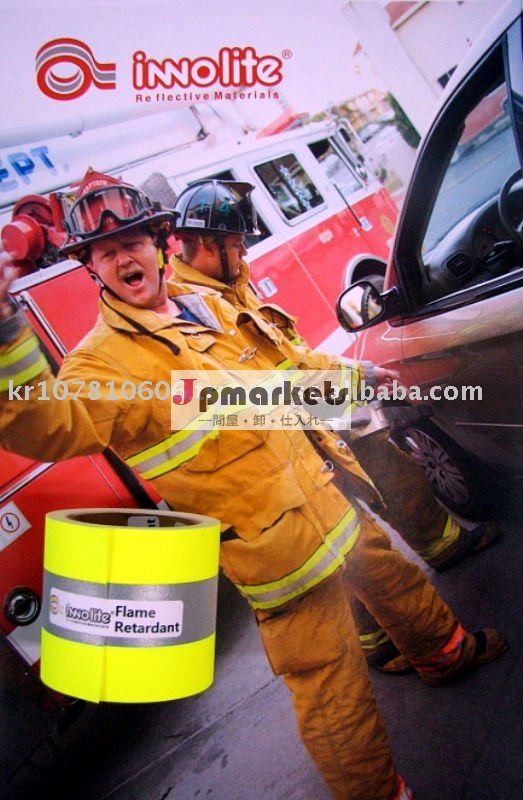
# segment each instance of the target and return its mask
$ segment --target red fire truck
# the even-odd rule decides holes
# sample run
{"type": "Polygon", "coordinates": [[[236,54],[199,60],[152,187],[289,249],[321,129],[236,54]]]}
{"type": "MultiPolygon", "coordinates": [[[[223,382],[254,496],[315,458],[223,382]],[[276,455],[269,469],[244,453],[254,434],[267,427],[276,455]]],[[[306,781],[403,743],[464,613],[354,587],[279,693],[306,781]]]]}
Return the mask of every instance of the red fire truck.
{"type": "MultiPolygon", "coordinates": [[[[244,135],[238,142],[217,143],[201,128],[193,139],[157,154],[125,160],[120,152],[109,169],[102,139],[93,142],[91,155],[75,156],[76,174],[70,161],[60,157],[59,139],[9,152],[2,151],[0,179],[8,189],[3,196],[12,201],[0,208],[3,248],[25,265],[25,275],[14,283],[13,292],[39,337],[52,365],[57,369],[63,357],[91,327],[96,316],[97,290],[79,263],[61,260],[58,251],[65,238],[55,196],[47,191],[65,191],[91,165],[142,187],[153,198],[170,207],[181,190],[193,181],[209,176],[248,181],[257,186],[253,196],[259,215],[262,236],[247,242],[254,286],[261,296],[281,305],[299,318],[299,327],[312,346],[343,354],[355,339],[341,329],[333,311],[340,291],[356,280],[369,277],[381,289],[396,213],[395,205],[365,159],[364,150],[348,123],[316,124],[261,139],[244,135]]],[[[0,627],[8,644],[37,675],[39,654],[39,621],[44,517],[49,510],[72,507],[149,506],[156,501],[110,451],[101,456],[77,458],[58,464],[38,464],[3,451],[0,467],[0,627]]]]}

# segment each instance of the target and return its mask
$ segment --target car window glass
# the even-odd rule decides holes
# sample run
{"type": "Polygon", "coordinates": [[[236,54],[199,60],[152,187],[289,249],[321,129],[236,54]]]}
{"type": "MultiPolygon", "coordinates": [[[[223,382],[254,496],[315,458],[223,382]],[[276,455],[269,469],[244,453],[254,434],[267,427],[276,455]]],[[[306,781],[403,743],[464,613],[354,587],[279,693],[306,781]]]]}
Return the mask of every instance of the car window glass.
{"type": "MultiPolygon", "coordinates": [[[[262,217],[261,217],[257,209],[257,222],[260,235],[256,235],[246,234],[244,237],[244,242],[247,249],[269,237],[272,233],[262,217]]],[[[234,174],[232,170],[224,170],[205,176],[206,179],[228,180],[233,181],[238,179],[234,174]]]]}
{"type": "Polygon", "coordinates": [[[255,167],[256,172],[286,218],[292,220],[322,204],[324,200],[321,194],[294,154],[288,154],[255,167]]]}
{"type": "Polygon", "coordinates": [[[438,195],[423,244],[423,251],[432,249],[456,222],[497,194],[505,178],[519,167],[518,155],[511,127],[507,101],[507,88],[505,82],[481,99],[465,120],[463,132],[453,154],[438,195]]]}
{"type": "MultiPolygon", "coordinates": [[[[470,111],[453,125],[459,140],[445,156],[448,161],[424,236],[421,249],[423,264],[423,300],[428,301],[485,282],[521,266],[521,244],[502,223],[498,207],[500,192],[507,179],[520,168],[519,159],[508,105],[507,88],[500,71],[498,80],[490,73],[488,86],[470,111]]],[[[521,209],[523,205],[523,185],[517,181],[508,199],[508,210],[515,229],[521,221],[521,209]]]]}
{"type": "Polygon", "coordinates": [[[309,148],[323,169],[327,178],[335,185],[348,201],[351,194],[361,189],[362,183],[341,157],[327,138],[314,143],[309,144],[309,148]]]}

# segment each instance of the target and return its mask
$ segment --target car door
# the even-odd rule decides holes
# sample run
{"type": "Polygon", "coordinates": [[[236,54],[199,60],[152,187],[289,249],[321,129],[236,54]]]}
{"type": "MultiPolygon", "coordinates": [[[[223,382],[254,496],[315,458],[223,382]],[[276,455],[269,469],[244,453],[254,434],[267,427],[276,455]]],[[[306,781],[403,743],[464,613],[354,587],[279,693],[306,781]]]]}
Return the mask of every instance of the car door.
{"type": "Polygon", "coordinates": [[[420,155],[410,187],[394,250],[394,266],[410,309],[401,322],[402,361],[410,383],[421,387],[423,395],[431,391],[434,421],[467,451],[485,462],[518,470],[523,469],[522,389],[523,385],[523,258],[522,221],[523,198],[522,155],[523,94],[521,17],[488,51],[451,96],[437,118],[420,155]]]}

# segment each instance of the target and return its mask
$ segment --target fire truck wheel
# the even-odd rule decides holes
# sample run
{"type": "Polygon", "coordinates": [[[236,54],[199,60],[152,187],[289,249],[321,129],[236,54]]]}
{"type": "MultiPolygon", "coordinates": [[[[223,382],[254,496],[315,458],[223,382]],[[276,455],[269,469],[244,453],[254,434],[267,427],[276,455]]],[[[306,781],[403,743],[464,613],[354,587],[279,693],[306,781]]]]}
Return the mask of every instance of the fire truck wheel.
{"type": "Polygon", "coordinates": [[[482,498],[479,471],[472,462],[470,457],[449,437],[433,424],[425,420],[423,424],[407,428],[395,433],[393,438],[397,445],[407,452],[423,467],[436,495],[444,505],[461,516],[471,519],[485,519],[488,515],[487,507],[482,498]]]}

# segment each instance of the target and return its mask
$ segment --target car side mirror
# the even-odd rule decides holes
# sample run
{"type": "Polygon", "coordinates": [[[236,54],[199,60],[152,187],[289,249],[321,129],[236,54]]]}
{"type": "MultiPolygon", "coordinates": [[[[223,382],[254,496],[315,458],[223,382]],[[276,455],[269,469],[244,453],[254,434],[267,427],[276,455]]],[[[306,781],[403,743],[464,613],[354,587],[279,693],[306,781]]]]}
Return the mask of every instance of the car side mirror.
{"type": "Polygon", "coordinates": [[[392,316],[400,310],[400,301],[398,292],[395,288],[381,295],[374,285],[368,281],[359,281],[351,286],[342,293],[338,299],[336,309],[339,322],[347,330],[353,333],[371,327],[392,316]]]}

